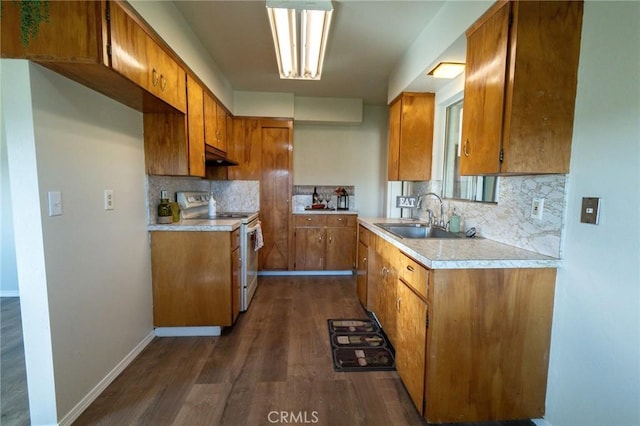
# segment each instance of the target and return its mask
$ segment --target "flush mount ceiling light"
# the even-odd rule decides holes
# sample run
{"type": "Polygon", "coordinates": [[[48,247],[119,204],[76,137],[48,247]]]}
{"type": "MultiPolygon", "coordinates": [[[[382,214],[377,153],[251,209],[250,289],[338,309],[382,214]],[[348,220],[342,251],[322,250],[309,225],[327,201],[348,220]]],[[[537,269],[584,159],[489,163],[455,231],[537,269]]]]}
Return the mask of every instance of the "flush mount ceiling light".
{"type": "Polygon", "coordinates": [[[464,71],[465,67],[464,63],[445,62],[441,62],[432,70],[427,74],[432,76],[435,78],[447,78],[451,79],[457,76],[464,71]]]}
{"type": "Polygon", "coordinates": [[[321,75],[323,61],[331,20],[333,8],[330,0],[267,0],[266,4],[281,78],[286,79],[319,80],[321,75]]]}

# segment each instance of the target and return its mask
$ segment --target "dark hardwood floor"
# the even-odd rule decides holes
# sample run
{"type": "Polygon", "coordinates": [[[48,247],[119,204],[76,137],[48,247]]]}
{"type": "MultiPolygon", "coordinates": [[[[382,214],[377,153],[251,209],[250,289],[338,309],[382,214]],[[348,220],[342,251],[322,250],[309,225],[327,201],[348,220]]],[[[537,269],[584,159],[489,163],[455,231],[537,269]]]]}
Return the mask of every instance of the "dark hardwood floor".
{"type": "Polygon", "coordinates": [[[216,338],[156,338],[77,420],[74,425],[259,425],[278,424],[357,425],[424,425],[424,421],[415,409],[396,372],[337,373],[333,371],[327,328],[327,318],[365,318],[366,314],[357,300],[354,277],[260,277],[260,286],[248,311],[240,316],[235,326],[216,338]]]}
{"type": "Polygon", "coordinates": [[[21,315],[19,297],[2,297],[0,303],[0,425],[22,426],[30,424],[29,408],[28,401],[21,315]]]}
{"type": "MultiPolygon", "coordinates": [[[[370,372],[338,373],[333,370],[327,328],[327,318],[365,318],[366,314],[357,301],[354,277],[260,277],[260,286],[248,312],[241,315],[234,327],[224,331],[222,337],[156,338],[88,408],[73,425],[179,425],[190,426],[300,424],[331,425],[392,425],[405,426],[426,424],[415,409],[396,372],[370,372]]],[[[29,417],[19,303],[18,298],[2,298],[1,337],[2,385],[2,416],[0,424],[15,426],[29,425],[29,417]]],[[[533,426],[529,421],[477,423],[473,426],[533,426]]]]}

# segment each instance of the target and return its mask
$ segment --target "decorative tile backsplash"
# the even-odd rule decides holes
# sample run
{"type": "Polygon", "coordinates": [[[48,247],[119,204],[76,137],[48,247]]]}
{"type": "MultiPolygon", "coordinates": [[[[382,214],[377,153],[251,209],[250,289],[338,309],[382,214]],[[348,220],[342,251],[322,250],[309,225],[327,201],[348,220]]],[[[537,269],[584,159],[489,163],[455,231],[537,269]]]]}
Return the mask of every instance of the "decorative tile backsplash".
{"type": "MultiPolygon", "coordinates": [[[[531,176],[499,177],[498,182],[498,203],[481,203],[444,199],[445,222],[452,215],[454,207],[461,218],[461,229],[466,230],[474,226],[479,235],[493,240],[535,252],[555,257],[561,257],[561,232],[563,224],[563,213],[566,206],[566,175],[543,175],[539,176],[531,176]],[[542,220],[529,218],[533,198],[544,198],[544,203],[542,220]]],[[[427,182],[414,182],[412,188],[413,196],[430,192],[441,193],[441,181],[431,181],[427,182]]],[[[426,209],[431,209],[436,216],[440,216],[440,207],[436,197],[426,197],[419,214],[422,220],[428,219],[426,209]]]]}
{"type": "Polygon", "coordinates": [[[346,190],[349,197],[349,210],[357,210],[356,206],[355,187],[347,185],[337,186],[309,185],[294,185],[292,192],[292,211],[296,212],[300,211],[304,211],[306,207],[312,205],[312,195],[315,187],[321,201],[321,202],[326,203],[330,209],[335,209],[337,202],[337,197],[335,191],[339,186],[346,190]]]}
{"type": "Polygon", "coordinates": [[[175,201],[175,192],[180,191],[198,191],[213,192],[218,211],[258,211],[260,207],[260,186],[259,181],[243,181],[239,180],[223,181],[211,181],[198,178],[161,176],[147,176],[148,197],[147,201],[148,223],[153,225],[157,220],[157,206],[160,200],[160,190],[167,190],[171,201],[175,201]]]}

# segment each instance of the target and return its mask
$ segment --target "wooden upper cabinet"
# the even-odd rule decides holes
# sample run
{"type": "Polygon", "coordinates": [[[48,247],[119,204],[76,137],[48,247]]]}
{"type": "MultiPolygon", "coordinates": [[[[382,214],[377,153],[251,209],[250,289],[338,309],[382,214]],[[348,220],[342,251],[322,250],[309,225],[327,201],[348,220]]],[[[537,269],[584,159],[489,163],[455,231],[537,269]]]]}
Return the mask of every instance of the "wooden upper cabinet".
{"type": "Polygon", "coordinates": [[[394,181],[400,180],[417,181],[431,180],[431,171],[433,139],[434,113],[435,109],[434,102],[436,96],[432,93],[418,93],[404,92],[390,106],[389,128],[388,179],[394,181]]]}
{"type": "Polygon", "coordinates": [[[224,152],[227,152],[227,123],[228,113],[210,93],[205,93],[205,101],[204,105],[205,117],[205,143],[224,152]]]}
{"type": "Polygon", "coordinates": [[[116,3],[109,3],[110,33],[111,67],[116,71],[141,87],[147,89],[151,86],[150,81],[149,59],[147,53],[148,49],[147,42],[148,36],[144,31],[125,11],[121,6],[116,3]]]}
{"type": "Polygon", "coordinates": [[[185,72],[145,31],[123,8],[119,3],[109,2],[111,64],[112,68],[146,90],[175,108],[182,112],[186,112],[186,85],[185,72]]]}
{"type": "Polygon", "coordinates": [[[521,2],[501,1],[485,13],[467,32],[467,51],[460,170],[462,175],[568,173],[570,158],[583,6],[582,1],[531,1],[521,2]]]}
{"type": "Polygon", "coordinates": [[[48,1],[50,21],[40,24],[38,33],[35,38],[31,39],[27,47],[23,46],[21,39],[19,2],[7,1],[2,1],[2,7],[0,33],[0,51],[2,57],[65,61],[73,61],[83,63],[90,63],[103,62],[103,37],[107,36],[101,32],[103,19],[105,19],[105,1],[48,1]],[[64,17],[64,21],[60,21],[59,17],[64,17]]]}
{"type": "Polygon", "coordinates": [[[9,58],[27,58],[137,110],[145,112],[171,111],[171,106],[182,113],[186,112],[185,72],[177,61],[159,45],[160,39],[124,1],[49,1],[49,21],[41,23],[36,37],[25,47],[21,44],[18,8],[13,2],[3,1],[0,30],[1,56],[9,58]],[[153,85],[153,69],[156,69],[157,85],[153,85]]]}
{"type": "Polygon", "coordinates": [[[189,171],[189,175],[204,177],[205,173],[204,132],[204,106],[203,89],[197,81],[188,75],[187,80],[187,98],[188,102],[187,107],[188,139],[189,171]]]}
{"type": "Polygon", "coordinates": [[[232,125],[227,128],[229,136],[227,147],[227,155],[239,163],[237,166],[228,168],[228,178],[234,180],[260,180],[262,171],[262,157],[261,128],[259,119],[245,118],[232,118],[232,125]]]}
{"type": "Polygon", "coordinates": [[[153,40],[147,37],[148,67],[150,85],[146,89],[159,98],[163,100],[181,112],[186,112],[186,75],[184,69],[153,40]]]}

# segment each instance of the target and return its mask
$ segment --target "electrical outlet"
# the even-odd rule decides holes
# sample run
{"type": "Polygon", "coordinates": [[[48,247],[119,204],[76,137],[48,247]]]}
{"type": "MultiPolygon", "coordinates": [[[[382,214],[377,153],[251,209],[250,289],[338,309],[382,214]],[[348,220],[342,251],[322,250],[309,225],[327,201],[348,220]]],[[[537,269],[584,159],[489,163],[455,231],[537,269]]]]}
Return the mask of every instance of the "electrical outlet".
{"type": "Polygon", "coordinates": [[[104,192],[104,209],[107,210],[114,210],[114,197],[113,190],[109,189],[105,189],[104,192]]]}
{"type": "Polygon", "coordinates": [[[542,198],[534,198],[532,202],[531,208],[530,217],[536,219],[541,220],[543,211],[544,199],[542,198]]]}

